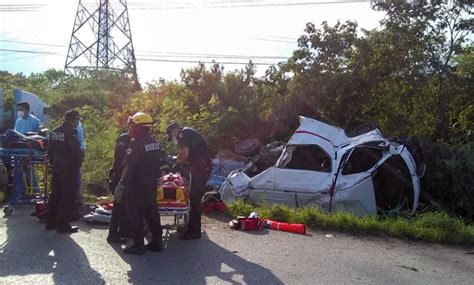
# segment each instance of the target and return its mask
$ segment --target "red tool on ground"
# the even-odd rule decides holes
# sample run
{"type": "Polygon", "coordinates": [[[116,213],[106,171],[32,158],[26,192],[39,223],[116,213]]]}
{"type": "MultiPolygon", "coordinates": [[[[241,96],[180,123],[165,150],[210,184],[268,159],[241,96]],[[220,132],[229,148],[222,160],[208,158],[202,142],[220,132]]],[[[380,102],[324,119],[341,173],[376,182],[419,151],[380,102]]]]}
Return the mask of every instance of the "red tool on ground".
{"type": "Polygon", "coordinates": [[[266,228],[288,232],[302,234],[306,234],[306,225],[302,224],[292,224],[274,221],[266,219],[265,221],[264,219],[264,225],[266,228]]]}

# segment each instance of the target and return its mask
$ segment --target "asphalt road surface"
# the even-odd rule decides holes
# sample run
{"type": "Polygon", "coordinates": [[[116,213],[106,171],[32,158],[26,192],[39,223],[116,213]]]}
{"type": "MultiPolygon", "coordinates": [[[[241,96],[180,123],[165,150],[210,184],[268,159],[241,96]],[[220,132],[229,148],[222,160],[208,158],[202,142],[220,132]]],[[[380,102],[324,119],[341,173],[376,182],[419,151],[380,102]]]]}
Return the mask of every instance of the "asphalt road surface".
{"type": "Polygon", "coordinates": [[[322,232],[314,231],[305,236],[275,231],[243,232],[229,230],[225,222],[204,218],[203,228],[206,233],[201,240],[184,241],[178,240],[172,231],[165,239],[166,249],[161,253],[148,253],[142,256],[130,256],[122,253],[120,246],[106,244],[107,227],[101,226],[90,226],[79,222],[80,233],[64,235],[44,230],[44,224],[39,223],[36,218],[29,216],[34,208],[23,206],[7,218],[0,218],[0,284],[157,284],[369,284],[474,284],[474,248],[463,248],[375,237],[351,236],[335,232],[322,232]]]}

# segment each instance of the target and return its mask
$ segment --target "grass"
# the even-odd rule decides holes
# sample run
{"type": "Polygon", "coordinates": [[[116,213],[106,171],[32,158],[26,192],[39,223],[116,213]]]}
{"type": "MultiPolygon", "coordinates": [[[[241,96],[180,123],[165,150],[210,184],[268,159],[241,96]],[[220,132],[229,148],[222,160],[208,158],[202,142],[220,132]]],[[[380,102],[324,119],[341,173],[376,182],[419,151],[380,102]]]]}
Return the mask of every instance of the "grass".
{"type": "Polygon", "coordinates": [[[319,208],[315,207],[292,208],[282,205],[253,205],[238,199],[235,203],[228,205],[229,213],[233,216],[247,216],[252,212],[257,212],[260,217],[285,222],[306,224],[307,227],[318,230],[335,230],[352,233],[379,235],[389,236],[399,238],[406,238],[430,242],[434,242],[458,245],[474,245],[474,225],[458,217],[454,217],[445,212],[424,212],[416,215],[408,216],[391,217],[385,216],[357,216],[353,214],[344,212],[326,213],[319,208]]]}

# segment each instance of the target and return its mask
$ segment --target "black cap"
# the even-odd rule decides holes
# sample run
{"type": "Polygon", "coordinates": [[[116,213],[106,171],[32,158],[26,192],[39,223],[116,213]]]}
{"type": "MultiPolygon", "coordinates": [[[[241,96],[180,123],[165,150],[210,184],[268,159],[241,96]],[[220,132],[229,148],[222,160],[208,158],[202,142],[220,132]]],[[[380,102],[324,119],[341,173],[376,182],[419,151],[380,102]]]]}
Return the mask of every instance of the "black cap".
{"type": "Polygon", "coordinates": [[[173,129],[178,129],[180,128],[178,123],[172,121],[172,122],[169,123],[167,127],[166,132],[168,136],[167,140],[168,140],[169,143],[172,139],[171,132],[173,129]]]}
{"type": "Polygon", "coordinates": [[[75,119],[83,120],[82,119],[80,116],[79,112],[75,110],[68,110],[65,115],[65,120],[67,121],[71,121],[75,119]]]}

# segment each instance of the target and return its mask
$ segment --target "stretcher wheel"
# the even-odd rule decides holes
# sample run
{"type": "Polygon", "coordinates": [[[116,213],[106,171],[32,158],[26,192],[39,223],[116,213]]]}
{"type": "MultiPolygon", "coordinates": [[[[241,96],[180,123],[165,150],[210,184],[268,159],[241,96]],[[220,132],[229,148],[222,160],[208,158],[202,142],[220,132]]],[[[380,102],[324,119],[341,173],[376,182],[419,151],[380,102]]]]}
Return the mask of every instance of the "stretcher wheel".
{"type": "Polygon", "coordinates": [[[13,210],[13,208],[9,206],[8,206],[4,208],[3,211],[5,215],[6,216],[10,216],[12,214],[13,210]]]}

